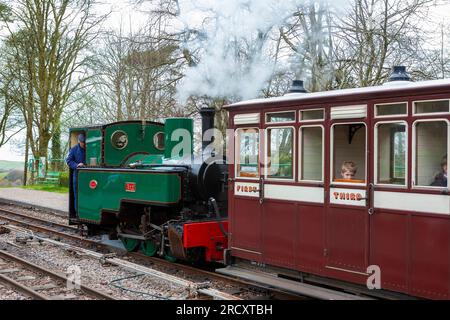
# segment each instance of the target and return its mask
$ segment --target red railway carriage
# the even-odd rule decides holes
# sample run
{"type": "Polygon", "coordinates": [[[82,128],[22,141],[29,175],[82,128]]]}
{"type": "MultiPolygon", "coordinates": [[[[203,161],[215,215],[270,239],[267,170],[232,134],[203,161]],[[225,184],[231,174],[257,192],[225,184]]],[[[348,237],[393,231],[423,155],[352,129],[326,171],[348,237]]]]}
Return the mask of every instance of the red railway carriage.
{"type": "Polygon", "coordinates": [[[251,100],[229,105],[229,127],[234,130],[234,162],[228,167],[232,185],[229,191],[229,245],[232,257],[266,266],[342,280],[365,285],[369,275],[368,268],[375,265],[380,268],[382,289],[433,299],[450,299],[450,202],[449,183],[442,173],[450,147],[450,79],[416,83],[405,81],[392,82],[383,86],[315,93],[293,93],[277,98],[251,100]],[[350,171],[350,178],[343,175],[350,171]]]}

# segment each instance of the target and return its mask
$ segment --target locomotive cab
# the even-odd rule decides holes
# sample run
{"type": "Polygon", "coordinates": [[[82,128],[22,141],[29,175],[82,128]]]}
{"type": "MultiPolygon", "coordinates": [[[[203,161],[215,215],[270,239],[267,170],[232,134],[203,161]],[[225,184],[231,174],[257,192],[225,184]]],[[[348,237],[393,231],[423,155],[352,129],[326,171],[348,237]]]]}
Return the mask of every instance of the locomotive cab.
{"type": "MultiPolygon", "coordinates": [[[[69,224],[73,224],[73,221],[77,219],[76,209],[75,208],[74,203],[75,191],[74,193],[73,173],[73,169],[69,168],[69,224]]],[[[84,134],[86,137],[86,134],[87,128],[71,128],[69,132],[69,150],[78,144],[78,138],[79,134],[84,134]]]]}

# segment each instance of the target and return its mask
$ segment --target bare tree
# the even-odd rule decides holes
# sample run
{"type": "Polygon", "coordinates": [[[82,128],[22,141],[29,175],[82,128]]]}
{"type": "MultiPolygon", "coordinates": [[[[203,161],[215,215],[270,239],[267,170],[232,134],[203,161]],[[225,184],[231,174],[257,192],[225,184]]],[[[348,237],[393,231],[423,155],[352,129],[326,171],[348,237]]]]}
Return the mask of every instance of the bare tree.
{"type": "Polygon", "coordinates": [[[158,10],[149,13],[149,18],[146,26],[141,30],[124,34],[122,28],[117,31],[110,31],[105,34],[100,45],[95,52],[96,59],[91,63],[91,67],[93,75],[92,82],[95,87],[96,113],[104,115],[103,119],[110,121],[115,121],[137,119],[149,119],[153,120],[175,115],[180,116],[186,110],[179,105],[176,99],[176,85],[183,76],[182,71],[186,61],[185,54],[179,45],[180,39],[167,30],[169,26],[162,11],[158,10]]]}
{"type": "Polygon", "coordinates": [[[335,80],[335,86],[340,88],[347,87],[379,85],[384,82],[389,75],[392,64],[403,64],[412,67],[424,57],[423,45],[425,41],[424,33],[420,25],[425,21],[429,7],[435,3],[431,0],[355,0],[347,15],[337,23],[335,35],[335,62],[338,70],[335,80]]]}
{"type": "MultiPolygon", "coordinates": [[[[14,102],[9,99],[10,79],[2,77],[0,80],[0,147],[4,145],[10,141],[13,137],[24,129],[24,126],[20,114],[19,110],[14,102]]],[[[2,74],[0,71],[0,76],[2,74]]]]}
{"type": "Polygon", "coordinates": [[[296,78],[301,79],[308,80],[309,88],[312,92],[330,89],[331,84],[334,72],[332,63],[333,55],[332,22],[332,12],[328,3],[324,1],[314,1],[310,0],[298,8],[297,12],[293,13],[292,18],[287,21],[286,25],[281,27],[279,31],[282,40],[293,53],[292,64],[292,68],[295,73],[296,78]]]}
{"type": "Polygon", "coordinates": [[[14,89],[8,97],[21,109],[27,128],[27,137],[30,147],[35,158],[43,157],[47,158],[49,143],[54,134],[59,129],[61,115],[64,109],[69,103],[73,93],[82,88],[86,80],[85,75],[79,73],[87,58],[80,54],[95,39],[97,26],[104,20],[105,16],[97,17],[92,12],[94,3],[90,0],[73,1],[69,0],[19,0],[11,3],[11,16],[15,22],[5,24],[8,31],[7,45],[9,48],[6,69],[9,78],[14,84],[14,89]]]}
{"type": "MultiPolygon", "coordinates": [[[[16,105],[10,101],[7,97],[7,93],[9,89],[10,79],[1,76],[0,81],[0,147],[7,143],[15,135],[23,129],[23,125],[21,125],[20,118],[17,113],[18,110],[16,105]]],[[[12,22],[10,15],[11,11],[10,7],[3,3],[0,3],[0,20],[5,23],[12,22]]],[[[4,62],[5,56],[0,52],[0,60],[1,58],[4,62]]]]}

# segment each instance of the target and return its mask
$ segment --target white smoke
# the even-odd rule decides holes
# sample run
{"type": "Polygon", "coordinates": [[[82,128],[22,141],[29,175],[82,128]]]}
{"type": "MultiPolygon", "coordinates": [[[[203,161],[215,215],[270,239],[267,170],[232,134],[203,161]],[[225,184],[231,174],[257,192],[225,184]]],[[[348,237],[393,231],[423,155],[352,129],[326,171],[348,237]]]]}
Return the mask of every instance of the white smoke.
{"type": "Polygon", "coordinates": [[[299,0],[285,1],[261,0],[220,0],[216,1],[198,0],[184,0],[179,1],[180,9],[180,18],[190,30],[195,29],[199,32],[195,40],[186,42],[187,49],[200,55],[200,60],[197,65],[187,69],[185,78],[179,87],[179,97],[183,100],[192,95],[206,95],[214,97],[233,97],[237,99],[247,99],[257,96],[259,91],[271,75],[272,68],[268,67],[269,63],[264,54],[265,46],[270,35],[270,31],[279,26],[296,8],[303,1],[299,0]],[[199,20],[203,20],[201,25],[197,25],[199,20]]]}
{"type": "Polygon", "coordinates": [[[199,96],[224,97],[235,99],[248,99],[257,97],[264,86],[274,71],[273,64],[267,57],[268,46],[273,45],[272,31],[276,31],[307,0],[179,0],[179,17],[185,28],[191,36],[187,39],[185,45],[188,50],[198,56],[199,60],[197,64],[187,69],[183,80],[178,89],[179,99],[184,102],[191,95],[199,96]]]}

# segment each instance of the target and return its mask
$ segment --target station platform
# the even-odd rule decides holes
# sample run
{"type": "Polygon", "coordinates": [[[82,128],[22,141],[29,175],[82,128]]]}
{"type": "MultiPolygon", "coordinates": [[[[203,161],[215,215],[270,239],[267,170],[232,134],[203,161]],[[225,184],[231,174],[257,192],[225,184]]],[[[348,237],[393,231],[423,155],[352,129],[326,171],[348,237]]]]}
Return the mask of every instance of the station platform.
{"type": "Polygon", "coordinates": [[[68,209],[69,205],[68,200],[68,196],[69,195],[65,194],[43,191],[18,188],[0,188],[0,202],[5,203],[10,203],[19,205],[27,207],[31,207],[43,210],[50,211],[61,215],[68,216],[68,209]]]}

